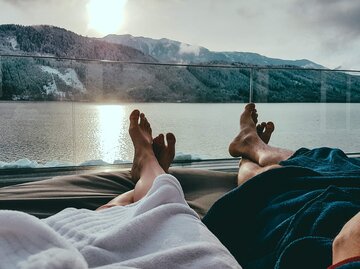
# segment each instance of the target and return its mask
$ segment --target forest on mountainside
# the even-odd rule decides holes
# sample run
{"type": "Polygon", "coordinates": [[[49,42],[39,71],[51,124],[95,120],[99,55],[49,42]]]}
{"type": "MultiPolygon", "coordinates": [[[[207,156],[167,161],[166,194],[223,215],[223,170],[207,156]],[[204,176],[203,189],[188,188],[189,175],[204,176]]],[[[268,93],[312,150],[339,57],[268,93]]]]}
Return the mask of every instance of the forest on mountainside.
{"type": "MultiPolygon", "coordinates": [[[[228,67],[168,66],[131,63],[121,63],[75,60],[68,60],[12,57],[2,56],[0,60],[0,100],[54,100],[144,102],[249,102],[250,87],[253,93],[252,100],[256,102],[360,102],[360,76],[339,72],[309,70],[291,66],[284,66],[284,69],[267,69],[263,66],[250,65],[242,63],[208,62],[203,64],[229,65],[228,67]]],[[[159,63],[156,59],[133,48],[118,44],[108,43],[102,40],[80,36],[64,29],[50,26],[36,26],[0,25],[0,53],[18,55],[42,55],[72,58],[104,59],[109,60],[154,63],[159,63]]]]}

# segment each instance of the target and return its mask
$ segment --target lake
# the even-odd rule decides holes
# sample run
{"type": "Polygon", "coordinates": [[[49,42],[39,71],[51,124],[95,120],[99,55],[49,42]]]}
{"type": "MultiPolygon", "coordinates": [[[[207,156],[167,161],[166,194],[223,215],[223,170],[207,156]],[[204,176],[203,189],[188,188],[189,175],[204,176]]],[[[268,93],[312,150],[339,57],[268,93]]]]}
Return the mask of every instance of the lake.
{"type": "MultiPolygon", "coordinates": [[[[110,163],[119,163],[123,161],[131,161],[133,153],[132,145],[128,132],[128,116],[135,107],[144,112],[151,123],[154,136],[159,133],[173,132],[177,138],[177,153],[179,158],[229,158],[227,150],[229,143],[239,130],[239,116],[245,104],[213,104],[149,103],[112,104],[57,102],[0,102],[0,162],[13,162],[24,158],[51,166],[61,163],[70,164],[81,164],[87,161],[101,160],[110,163]]],[[[347,152],[360,152],[360,104],[266,104],[257,104],[260,121],[267,121],[271,120],[275,122],[275,131],[270,141],[271,145],[288,148],[294,150],[300,147],[307,147],[311,148],[323,146],[338,147],[347,152]]]]}

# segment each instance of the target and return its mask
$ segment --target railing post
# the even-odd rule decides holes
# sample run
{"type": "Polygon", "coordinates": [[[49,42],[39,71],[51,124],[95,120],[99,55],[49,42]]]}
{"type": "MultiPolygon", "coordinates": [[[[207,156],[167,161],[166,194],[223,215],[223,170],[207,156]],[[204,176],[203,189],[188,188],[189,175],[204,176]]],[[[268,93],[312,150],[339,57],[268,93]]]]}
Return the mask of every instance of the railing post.
{"type": "Polygon", "coordinates": [[[326,103],[326,78],[324,72],[325,71],[320,71],[320,84],[321,82],[320,91],[320,103],[321,111],[320,126],[321,130],[325,130],[326,128],[326,108],[327,110],[326,103]]]}
{"type": "Polygon", "coordinates": [[[89,62],[91,63],[86,63],[86,73],[85,75],[86,77],[84,85],[86,89],[90,92],[91,92],[97,96],[102,98],[103,94],[104,86],[104,74],[105,72],[104,67],[102,63],[94,62],[89,62]]]}
{"type": "Polygon", "coordinates": [[[3,95],[3,78],[2,63],[2,56],[0,56],[0,99],[2,99],[3,95]]]}
{"type": "Polygon", "coordinates": [[[346,129],[349,130],[351,129],[351,78],[353,78],[349,75],[347,75],[347,82],[346,99],[346,129]]]}
{"type": "Polygon", "coordinates": [[[252,103],[253,101],[253,77],[254,69],[255,68],[251,67],[250,72],[250,87],[249,91],[250,89],[249,94],[249,103],[252,103]]]}
{"type": "Polygon", "coordinates": [[[256,98],[257,102],[266,103],[268,103],[269,87],[269,72],[267,68],[259,68],[255,71],[257,72],[256,75],[256,98]]]}
{"type": "Polygon", "coordinates": [[[76,138],[77,140],[76,133],[76,118],[75,103],[74,98],[73,96],[71,101],[72,107],[72,112],[71,110],[72,121],[72,136],[73,142],[72,140],[73,150],[73,161],[74,165],[77,165],[77,147],[76,138]]]}
{"type": "Polygon", "coordinates": [[[351,89],[352,77],[349,75],[347,75],[347,84],[346,99],[346,103],[350,103],[351,101],[351,89]]]}
{"type": "Polygon", "coordinates": [[[327,95],[326,90],[327,92],[326,87],[326,73],[325,75],[324,71],[320,71],[321,86],[320,91],[320,102],[322,103],[326,103],[327,96],[325,95],[327,95]]]}

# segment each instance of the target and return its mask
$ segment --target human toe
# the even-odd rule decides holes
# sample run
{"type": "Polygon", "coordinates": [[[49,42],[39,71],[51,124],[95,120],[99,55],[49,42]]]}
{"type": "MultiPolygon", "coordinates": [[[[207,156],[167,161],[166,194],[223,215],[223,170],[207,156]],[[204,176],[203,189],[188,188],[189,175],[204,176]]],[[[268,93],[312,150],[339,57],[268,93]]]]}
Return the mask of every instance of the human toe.
{"type": "Polygon", "coordinates": [[[249,103],[245,106],[245,110],[248,111],[254,111],[255,109],[255,104],[253,103],[249,103]]]}
{"type": "Polygon", "coordinates": [[[275,127],[273,122],[268,122],[266,123],[266,127],[265,131],[268,133],[272,133],[274,131],[275,127]]]}
{"type": "Polygon", "coordinates": [[[167,145],[172,147],[173,146],[175,145],[176,141],[175,135],[172,133],[167,133],[166,136],[167,145]]]}
{"type": "Polygon", "coordinates": [[[129,118],[130,122],[130,128],[132,128],[138,126],[139,119],[140,113],[140,111],[136,109],[132,111],[129,118]]]}

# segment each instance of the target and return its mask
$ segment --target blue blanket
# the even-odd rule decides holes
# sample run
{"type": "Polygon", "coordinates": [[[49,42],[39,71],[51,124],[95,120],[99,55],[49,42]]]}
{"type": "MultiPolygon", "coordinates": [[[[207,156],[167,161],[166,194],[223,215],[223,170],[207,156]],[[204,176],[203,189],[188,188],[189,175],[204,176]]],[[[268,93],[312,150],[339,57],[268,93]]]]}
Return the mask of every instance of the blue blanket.
{"type": "MultiPolygon", "coordinates": [[[[215,203],[203,220],[208,227],[230,251],[245,269],[250,268],[325,268],[332,263],[332,241],[347,221],[360,211],[360,161],[348,158],[341,150],[326,148],[310,150],[302,148],[287,160],[280,163],[283,167],[271,170],[256,176],[241,186],[228,193],[215,203]]],[[[359,268],[360,262],[346,265],[340,268],[359,268]]]]}

